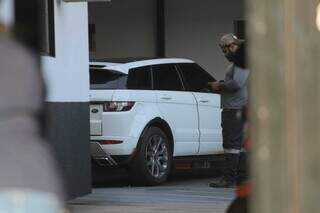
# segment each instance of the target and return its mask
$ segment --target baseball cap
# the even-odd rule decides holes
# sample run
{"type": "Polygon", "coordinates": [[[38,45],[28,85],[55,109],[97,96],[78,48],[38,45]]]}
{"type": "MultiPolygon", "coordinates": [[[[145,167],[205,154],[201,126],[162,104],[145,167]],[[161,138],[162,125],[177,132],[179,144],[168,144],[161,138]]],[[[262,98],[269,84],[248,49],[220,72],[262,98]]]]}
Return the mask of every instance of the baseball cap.
{"type": "Polygon", "coordinates": [[[226,34],[222,36],[220,40],[219,45],[221,47],[227,46],[233,43],[238,45],[242,44],[245,40],[241,39],[238,39],[234,34],[230,33],[228,34],[226,34]]]}

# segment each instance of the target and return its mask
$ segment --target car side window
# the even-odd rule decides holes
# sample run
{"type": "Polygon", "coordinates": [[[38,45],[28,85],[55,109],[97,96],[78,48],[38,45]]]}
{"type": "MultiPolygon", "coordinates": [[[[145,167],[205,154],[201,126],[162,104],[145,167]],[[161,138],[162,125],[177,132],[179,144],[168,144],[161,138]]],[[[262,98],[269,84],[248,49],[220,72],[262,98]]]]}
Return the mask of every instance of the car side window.
{"type": "Polygon", "coordinates": [[[156,65],[152,66],[154,87],[155,90],[162,90],[179,91],[183,91],[184,89],[181,79],[175,66],[171,64],[163,64],[159,65],[156,65]]]}
{"type": "Polygon", "coordinates": [[[144,67],[140,67],[132,69],[129,70],[127,85],[128,90],[129,89],[138,90],[150,90],[152,89],[151,72],[151,68],[150,66],[146,66],[144,67]]]}
{"type": "Polygon", "coordinates": [[[182,63],[177,65],[179,68],[181,72],[188,91],[199,92],[211,92],[209,87],[207,83],[209,82],[216,81],[213,77],[202,68],[198,65],[194,63],[182,63]]]}
{"type": "Polygon", "coordinates": [[[90,89],[102,90],[107,89],[126,89],[127,75],[118,71],[113,70],[99,69],[95,68],[91,68],[90,71],[90,89]]]}

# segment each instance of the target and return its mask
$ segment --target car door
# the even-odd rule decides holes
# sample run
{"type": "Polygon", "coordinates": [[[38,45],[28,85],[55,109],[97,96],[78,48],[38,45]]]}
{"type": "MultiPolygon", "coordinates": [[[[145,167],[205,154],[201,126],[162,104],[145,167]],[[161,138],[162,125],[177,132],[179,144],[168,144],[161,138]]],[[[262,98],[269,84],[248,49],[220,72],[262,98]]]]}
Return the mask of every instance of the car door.
{"type": "Polygon", "coordinates": [[[199,145],[199,138],[198,119],[197,104],[195,99],[191,92],[185,91],[181,78],[174,64],[162,64],[152,66],[153,80],[153,86],[157,96],[157,103],[164,120],[169,124],[172,130],[175,142],[174,147],[174,156],[180,156],[195,155],[198,153],[199,145]]]}
{"type": "Polygon", "coordinates": [[[209,88],[207,83],[211,81],[215,81],[215,79],[198,65],[194,63],[186,63],[177,65],[178,66],[183,78],[188,91],[192,91],[193,94],[196,99],[198,108],[199,118],[200,144],[198,155],[205,155],[216,154],[222,152],[223,152],[222,143],[221,113],[220,100],[220,95],[212,93],[209,88]]]}

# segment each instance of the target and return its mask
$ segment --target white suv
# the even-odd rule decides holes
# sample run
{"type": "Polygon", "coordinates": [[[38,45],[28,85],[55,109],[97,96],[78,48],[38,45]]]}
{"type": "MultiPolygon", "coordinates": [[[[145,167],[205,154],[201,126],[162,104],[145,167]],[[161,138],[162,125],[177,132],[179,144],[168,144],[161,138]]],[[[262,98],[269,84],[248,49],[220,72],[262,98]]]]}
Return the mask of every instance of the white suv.
{"type": "Polygon", "coordinates": [[[185,59],[154,59],[120,63],[94,62],[90,64],[90,120],[91,142],[91,153],[93,158],[100,163],[104,161],[113,166],[128,165],[134,177],[146,184],[158,184],[166,180],[171,169],[173,160],[178,157],[189,156],[198,157],[223,153],[222,142],[220,95],[210,92],[207,86],[207,82],[216,80],[193,61],[185,59]]]}

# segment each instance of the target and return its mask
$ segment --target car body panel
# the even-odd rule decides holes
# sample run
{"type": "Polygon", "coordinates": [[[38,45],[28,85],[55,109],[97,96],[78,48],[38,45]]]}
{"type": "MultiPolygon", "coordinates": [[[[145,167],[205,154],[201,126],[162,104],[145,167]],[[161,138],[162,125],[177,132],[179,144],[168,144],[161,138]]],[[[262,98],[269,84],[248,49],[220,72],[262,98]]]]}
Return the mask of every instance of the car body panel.
{"type": "MultiPolygon", "coordinates": [[[[135,102],[134,106],[130,111],[120,112],[103,112],[102,117],[102,136],[91,136],[91,141],[108,140],[119,140],[124,142],[120,144],[104,145],[102,146],[105,151],[112,155],[129,155],[133,153],[137,145],[139,139],[144,129],[149,122],[154,119],[161,116],[156,103],[156,98],[155,91],[139,90],[114,90],[113,97],[110,101],[131,101],[135,102]]],[[[98,101],[104,101],[95,97],[93,93],[93,100],[98,101]]]]}
{"type": "Polygon", "coordinates": [[[198,106],[199,116],[200,145],[199,154],[202,155],[217,154],[223,152],[222,141],[221,115],[220,100],[220,95],[211,93],[193,93],[196,98],[198,106]]]}
{"type": "Polygon", "coordinates": [[[171,129],[175,136],[175,143],[174,156],[194,155],[198,153],[199,145],[199,137],[198,120],[197,103],[191,92],[165,91],[156,91],[157,97],[158,107],[162,115],[164,120],[168,123],[171,129]]]}

